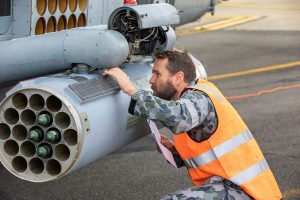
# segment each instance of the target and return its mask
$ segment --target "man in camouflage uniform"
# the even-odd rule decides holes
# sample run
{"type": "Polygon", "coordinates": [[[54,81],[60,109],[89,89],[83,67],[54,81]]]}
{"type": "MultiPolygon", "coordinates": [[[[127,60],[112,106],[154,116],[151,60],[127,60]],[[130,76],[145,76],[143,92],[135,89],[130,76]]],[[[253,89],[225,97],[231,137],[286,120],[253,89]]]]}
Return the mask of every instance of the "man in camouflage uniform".
{"type": "MultiPolygon", "coordinates": [[[[114,68],[104,72],[104,76],[111,76],[115,77],[122,90],[126,93],[131,96],[131,100],[129,108],[129,113],[149,119],[152,119],[160,122],[171,130],[175,135],[183,132],[187,132],[191,139],[197,142],[201,142],[206,140],[213,134],[217,127],[218,123],[214,106],[212,102],[206,93],[190,89],[186,90],[186,86],[197,84],[195,66],[189,55],[185,52],[175,51],[166,51],[155,55],[156,61],[152,72],[153,74],[149,82],[154,93],[147,91],[137,89],[131,82],[126,74],[119,68],[114,68]]],[[[201,199],[206,199],[217,200],[225,199],[240,200],[238,199],[248,200],[252,199],[242,189],[228,180],[217,176],[213,176],[201,185],[171,193],[163,197],[162,200],[173,199],[188,200],[201,199]]],[[[184,162],[180,157],[173,143],[169,138],[162,136],[161,143],[169,149],[173,153],[178,167],[184,166],[184,162]]]]}
{"type": "Polygon", "coordinates": [[[163,197],[161,200],[216,200],[224,200],[222,199],[231,200],[241,200],[239,199],[247,200],[251,199],[241,188],[229,181],[217,176],[213,176],[205,182],[204,183],[204,184],[200,186],[196,186],[183,190],[179,190],[173,193],[171,193],[163,197]]]}

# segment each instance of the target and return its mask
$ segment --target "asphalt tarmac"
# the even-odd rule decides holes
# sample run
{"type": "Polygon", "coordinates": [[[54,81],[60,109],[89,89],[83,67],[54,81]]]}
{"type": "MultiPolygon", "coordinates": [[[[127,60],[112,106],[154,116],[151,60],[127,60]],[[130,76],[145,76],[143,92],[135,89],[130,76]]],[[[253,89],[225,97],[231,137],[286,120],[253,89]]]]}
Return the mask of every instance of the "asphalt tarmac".
{"type": "MultiPolygon", "coordinates": [[[[277,30],[270,27],[267,31],[252,23],[248,25],[255,28],[245,29],[248,24],[243,24],[240,30],[238,26],[212,31],[206,31],[178,37],[177,47],[187,49],[200,59],[205,66],[211,81],[216,84],[237,110],[249,127],[261,148],[273,172],[284,195],[284,199],[293,200],[300,199],[300,114],[300,32],[291,28],[287,30],[277,30]],[[251,69],[257,70],[246,73],[241,72],[251,69]],[[215,75],[231,74],[221,77],[215,75]],[[258,69],[265,69],[262,73],[258,69]],[[281,66],[286,63],[288,67],[281,66]]],[[[192,186],[185,168],[173,169],[156,150],[154,140],[150,135],[127,146],[119,151],[55,181],[39,184],[26,182],[16,178],[8,172],[0,165],[0,200],[47,200],[54,199],[65,200],[81,199],[85,200],[108,199],[117,199],[144,200],[158,199],[167,193],[192,186]]],[[[166,135],[172,136],[167,130],[163,129],[166,135]]],[[[256,21],[258,24],[269,16],[256,21]]],[[[226,12],[225,7],[222,12],[226,12]]]]}

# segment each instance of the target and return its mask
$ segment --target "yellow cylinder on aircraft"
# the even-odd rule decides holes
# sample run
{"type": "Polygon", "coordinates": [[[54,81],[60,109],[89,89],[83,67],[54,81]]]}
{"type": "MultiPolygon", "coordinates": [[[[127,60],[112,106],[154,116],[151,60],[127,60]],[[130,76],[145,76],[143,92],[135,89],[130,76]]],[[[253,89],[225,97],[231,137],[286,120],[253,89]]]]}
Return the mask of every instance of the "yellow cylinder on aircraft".
{"type": "Polygon", "coordinates": [[[65,16],[63,15],[61,16],[60,17],[58,21],[57,27],[57,31],[65,30],[67,26],[67,20],[65,16]]]}
{"type": "Polygon", "coordinates": [[[56,12],[57,8],[57,0],[48,0],[48,10],[50,14],[54,14],[56,12]]]}
{"type": "Polygon", "coordinates": [[[86,26],[86,17],[84,13],[81,13],[78,18],[77,27],[81,27],[86,26]]]}
{"type": "Polygon", "coordinates": [[[86,0],[78,0],[79,9],[80,9],[83,13],[85,9],[87,4],[86,0]]]}
{"type": "Polygon", "coordinates": [[[69,8],[71,12],[75,12],[75,11],[77,7],[77,0],[69,0],[69,8]]]}
{"type": "Polygon", "coordinates": [[[56,30],[56,18],[53,16],[52,16],[48,19],[47,26],[47,32],[55,32],[56,30]]]}
{"type": "Polygon", "coordinates": [[[76,26],[76,17],[73,13],[72,16],[71,14],[68,20],[68,24],[67,27],[69,29],[77,27],[76,26]]]}
{"type": "Polygon", "coordinates": [[[39,15],[43,16],[46,10],[47,5],[47,1],[45,0],[37,0],[36,3],[37,13],[38,11],[39,15]]]}
{"type": "Polygon", "coordinates": [[[59,6],[59,9],[61,13],[65,13],[67,8],[68,2],[67,0],[59,0],[59,4],[58,2],[59,6]]]}
{"type": "Polygon", "coordinates": [[[42,17],[40,17],[36,24],[35,29],[35,35],[37,35],[44,34],[46,30],[46,23],[44,18],[42,17]]]}

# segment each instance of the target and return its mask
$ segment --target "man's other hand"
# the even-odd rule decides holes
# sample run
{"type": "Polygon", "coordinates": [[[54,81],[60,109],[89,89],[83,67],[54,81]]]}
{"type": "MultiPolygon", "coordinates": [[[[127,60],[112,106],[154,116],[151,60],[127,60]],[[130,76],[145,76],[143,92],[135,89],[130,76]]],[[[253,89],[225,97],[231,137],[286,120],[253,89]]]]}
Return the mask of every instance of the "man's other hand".
{"type": "Polygon", "coordinates": [[[103,76],[111,76],[115,78],[119,85],[122,91],[123,91],[129,95],[131,96],[137,92],[137,88],[133,85],[126,73],[122,71],[119,67],[115,67],[104,71],[103,76]]]}
{"type": "Polygon", "coordinates": [[[174,154],[178,154],[177,150],[176,150],[175,146],[171,140],[167,137],[161,134],[161,139],[160,141],[162,145],[163,145],[174,154]]]}

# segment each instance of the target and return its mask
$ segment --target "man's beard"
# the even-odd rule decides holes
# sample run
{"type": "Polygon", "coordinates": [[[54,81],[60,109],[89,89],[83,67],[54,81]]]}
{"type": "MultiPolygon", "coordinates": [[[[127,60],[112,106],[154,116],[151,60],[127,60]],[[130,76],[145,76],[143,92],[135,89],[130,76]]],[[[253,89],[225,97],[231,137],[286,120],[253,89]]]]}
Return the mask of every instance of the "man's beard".
{"type": "Polygon", "coordinates": [[[156,96],[165,100],[170,100],[174,97],[177,92],[177,91],[173,85],[172,85],[171,81],[167,81],[165,85],[161,85],[159,90],[155,87],[157,86],[152,85],[151,88],[153,91],[154,96],[156,96]]]}

